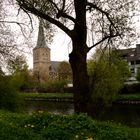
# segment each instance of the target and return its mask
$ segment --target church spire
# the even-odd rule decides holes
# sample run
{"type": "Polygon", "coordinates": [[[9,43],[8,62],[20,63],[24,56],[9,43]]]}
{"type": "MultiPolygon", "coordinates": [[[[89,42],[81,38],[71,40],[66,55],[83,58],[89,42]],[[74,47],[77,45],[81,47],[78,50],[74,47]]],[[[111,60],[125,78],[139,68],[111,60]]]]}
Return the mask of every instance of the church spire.
{"type": "Polygon", "coordinates": [[[43,26],[43,22],[41,19],[39,22],[39,27],[38,36],[37,43],[36,47],[38,48],[43,47],[44,48],[45,47],[46,48],[47,47],[45,39],[43,26]]]}

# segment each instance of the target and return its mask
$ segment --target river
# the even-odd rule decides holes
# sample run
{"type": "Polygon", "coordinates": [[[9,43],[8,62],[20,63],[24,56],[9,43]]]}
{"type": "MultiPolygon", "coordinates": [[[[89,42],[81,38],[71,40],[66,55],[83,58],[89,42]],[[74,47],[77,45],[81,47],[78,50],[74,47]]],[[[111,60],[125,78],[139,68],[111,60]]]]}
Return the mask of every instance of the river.
{"type": "MultiPolygon", "coordinates": [[[[104,113],[100,119],[101,120],[107,120],[112,121],[117,123],[121,123],[125,125],[127,125],[131,127],[139,127],[140,129],[140,105],[126,105],[115,104],[104,113]]],[[[35,111],[45,111],[50,112],[56,114],[73,114],[74,112],[74,106],[72,102],[60,102],[36,101],[26,101],[26,105],[25,110],[26,112],[31,113],[35,111]]]]}

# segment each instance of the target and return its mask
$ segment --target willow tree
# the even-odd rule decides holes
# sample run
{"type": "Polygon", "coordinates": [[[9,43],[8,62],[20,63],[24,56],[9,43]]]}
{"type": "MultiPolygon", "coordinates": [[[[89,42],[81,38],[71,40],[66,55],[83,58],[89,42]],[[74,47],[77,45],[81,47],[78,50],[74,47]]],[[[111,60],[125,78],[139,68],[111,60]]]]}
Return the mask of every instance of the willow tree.
{"type": "Polygon", "coordinates": [[[114,42],[114,44],[121,44],[124,37],[126,39],[133,35],[133,33],[129,25],[131,22],[130,20],[133,15],[132,12],[134,9],[136,2],[136,0],[134,4],[133,0],[129,0],[125,1],[126,0],[16,0],[18,5],[27,13],[31,13],[47,21],[61,29],[65,33],[71,38],[72,44],[72,51],[69,55],[69,62],[70,62],[73,74],[74,98],[75,112],[85,112],[89,113],[93,107],[90,106],[91,98],[89,86],[89,77],[87,71],[87,54],[91,49],[100,44],[105,43],[107,46],[110,42],[114,42]]]}

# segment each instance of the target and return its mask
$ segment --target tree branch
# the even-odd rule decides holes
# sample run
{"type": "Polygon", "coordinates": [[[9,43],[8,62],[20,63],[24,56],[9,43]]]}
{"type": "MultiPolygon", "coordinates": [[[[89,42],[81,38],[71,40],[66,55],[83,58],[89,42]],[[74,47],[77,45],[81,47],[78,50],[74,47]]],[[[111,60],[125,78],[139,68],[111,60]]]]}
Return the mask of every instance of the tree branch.
{"type": "Polygon", "coordinates": [[[63,0],[63,3],[62,10],[66,9],[65,8],[66,0],[63,0]]]}
{"type": "Polygon", "coordinates": [[[25,11],[27,11],[31,13],[36,15],[37,16],[42,18],[46,20],[60,28],[62,30],[70,37],[72,36],[72,31],[62,24],[62,23],[55,19],[46,14],[43,13],[32,6],[31,7],[29,6],[25,3],[19,3],[19,4],[22,10],[23,9],[25,11]]]}
{"type": "Polygon", "coordinates": [[[2,21],[0,20],[1,23],[5,23],[16,24],[19,26],[22,33],[25,38],[27,38],[25,34],[22,26],[20,25],[23,25],[27,27],[29,26],[24,23],[19,22],[15,21],[3,21],[5,20],[2,21]]]}
{"type": "Polygon", "coordinates": [[[0,20],[1,23],[12,23],[22,26],[20,25],[28,26],[24,23],[23,23],[15,21],[10,21],[0,20]]]}
{"type": "Polygon", "coordinates": [[[54,5],[53,6],[57,9],[58,12],[56,16],[59,20],[60,17],[66,18],[74,22],[75,23],[76,22],[74,18],[64,12],[65,6],[65,2],[67,1],[63,0],[63,4],[62,9],[59,9],[57,5],[56,6],[56,2],[55,4],[52,0],[49,0],[50,3],[54,5]]]}
{"type": "Polygon", "coordinates": [[[88,2],[87,1],[87,6],[89,6],[91,10],[91,8],[93,8],[99,11],[105,15],[113,27],[115,28],[115,26],[110,17],[108,12],[105,11],[100,8],[96,5],[92,3],[88,2]]]}
{"type": "Polygon", "coordinates": [[[99,41],[92,46],[88,48],[88,52],[89,51],[96,46],[108,39],[114,38],[118,36],[120,36],[120,34],[117,34],[113,35],[109,35],[104,37],[99,41]]]}

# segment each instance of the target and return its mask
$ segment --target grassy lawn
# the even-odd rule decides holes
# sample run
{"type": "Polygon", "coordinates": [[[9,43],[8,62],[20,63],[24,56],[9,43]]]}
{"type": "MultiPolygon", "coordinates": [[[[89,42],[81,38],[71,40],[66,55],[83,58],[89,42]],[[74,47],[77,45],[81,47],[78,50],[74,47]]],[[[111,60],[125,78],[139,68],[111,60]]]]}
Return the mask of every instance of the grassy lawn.
{"type": "Polygon", "coordinates": [[[140,129],[138,128],[131,128],[117,124],[119,125],[109,122],[100,122],[92,119],[86,115],[84,114],[77,114],[65,116],[55,115],[50,114],[42,112],[35,113],[31,115],[25,114],[12,113],[4,111],[0,111],[0,139],[3,140],[140,140],[140,129]]]}
{"type": "MultiPolygon", "coordinates": [[[[20,93],[21,97],[26,98],[72,98],[73,97],[73,93],[20,93]]],[[[119,96],[115,99],[117,100],[140,100],[140,93],[135,93],[137,94],[127,94],[117,95],[119,96]]]]}
{"type": "Polygon", "coordinates": [[[134,94],[127,94],[119,95],[117,98],[117,100],[140,100],[140,93],[136,93],[134,94]]]}
{"type": "MultiPolygon", "coordinates": [[[[24,98],[34,98],[32,99],[37,98],[73,98],[73,93],[20,93],[20,96],[24,98]]],[[[118,95],[118,97],[114,100],[121,100],[125,101],[130,100],[135,100],[133,101],[138,100],[140,100],[140,93],[135,93],[137,94],[126,94],[118,95]]]]}
{"type": "Polygon", "coordinates": [[[20,95],[24,98],[72,98],[73,97],[73,93],[20,93],[20,95]]]}

